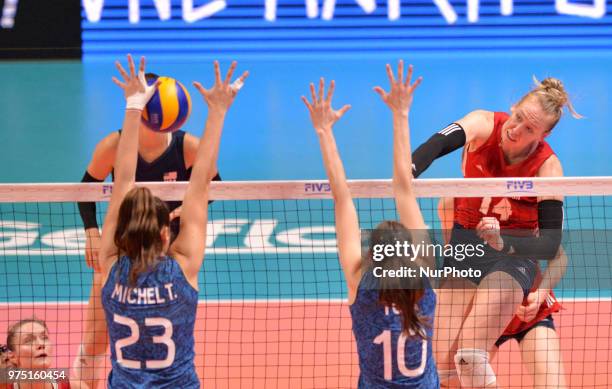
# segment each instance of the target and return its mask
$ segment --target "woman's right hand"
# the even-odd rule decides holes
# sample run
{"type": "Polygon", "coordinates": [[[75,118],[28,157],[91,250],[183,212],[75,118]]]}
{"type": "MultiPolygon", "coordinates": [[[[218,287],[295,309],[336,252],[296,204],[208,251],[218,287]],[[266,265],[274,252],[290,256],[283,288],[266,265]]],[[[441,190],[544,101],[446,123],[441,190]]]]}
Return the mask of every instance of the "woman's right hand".
{"type": "Polygon", "coordinates": [[[221,80],[221,73],[219,63],[218,61],[214,61],[215,83],[211,89],[205,89],[200,82],[194,82],[193,84],[202,95],[210,111],[216,111],[224,114],[230,107],[249,74],[246,70],[237,80],[230,84],[232,76],[237,65],[237,61],[233,61],[227,73],[225,80],[221,80]]]}
{"type": "Polygon", "coordinates": [[[374,91],[380,95],[382,99],[394,114],[398,114],[407,115],[413,101],[413,95],[415,90],[422,81],[422,77],[419,77],[415,82],[411,84],[413,70],[413,66],[409,64],[409,66],[406,78],[404,81],[404,64],[403,60],[400,60],[398,66],[398,77],[396,80],[389,64],[386,65],[387,74],[391,85],[391,89],[388,93],[379,86],[374,87],[374,91]]]}
{"type": "Polygon", "coordinates": [[[115,64],[124,81],[122,82],[114,76],[112,79],[114,83],[124,90],[124,94],[126,99],[126,109],[143,110],[146,105],[154,93],[159,83],[159,80],[152,85],[148,85],[145,79],[145,58],[141,56],[138,74],[135,73],[135,65],[132,57],[129,53],[127,56],[129,69],[129,75],[124,69],[119,61],[116,61],[115,64]]]}
{"type": "Polygon", "coordinates": [[[332,109],[332,99],[335,87],[335,80],[331,81],[326,97],[324,98],[325,81],[321,77],[319,84],[318,96],[315,91],[315,87],[313,83],[310,84],[310,87],[312,102],[309,102],[307,98],[302,96],[302,100],[308,109],[314,127],[317,132],[322,132],[331,131],[333,125],[352,107],[349,105],[345,105],[341,108],[337,110],[332,109]]]}

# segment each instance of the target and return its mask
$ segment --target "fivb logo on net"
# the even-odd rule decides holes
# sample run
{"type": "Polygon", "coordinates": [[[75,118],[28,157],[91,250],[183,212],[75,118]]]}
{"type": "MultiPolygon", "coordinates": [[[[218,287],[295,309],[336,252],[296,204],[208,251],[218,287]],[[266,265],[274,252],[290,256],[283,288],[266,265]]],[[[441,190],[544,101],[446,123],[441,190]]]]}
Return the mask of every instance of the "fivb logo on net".
{"type": "Polygon", "coordinates": [[[519,193],[532,194],[537,192],[534,185],[534,181],[530,180],[506,180],[506,187],[507,193],[519,193]]]}
{"type": "Polygon", "coordinates": [[[316,194],[327,193],[331,192],[331,185],[327,182],[310,182],[304,184],[304,192],[307,194],[316,194]]]}
{"type": "MultiPolygon", "coordinates": [[[[600,19],[606,15],[606,0],[592,0],[592,4],[574,3],[569,0],[549,0],[554,2],[557,13],[561,14],[600,19]]],[[[212,0],[203,4],[195,5],[196,0],[182,0],[182,17],[185,22],[190,23],[213,16],[226,8],[227,4],[226,0],[212,0]]],[[[304,0],[307,18],[312,19],[320,17],[324,20],[333,20],[336,0],[321,0],[321,5],[319,0],[304,0]]],[[[87,20],[93,23],[100,22],[104,6],[104,0],[82,0],[87,20]]],[[[454,24],[458,19],[457,13],[448,0],[431,0],[437,7],[441,15],[448,24],[454,24]]],[[[156,9],[160,20],[169,20],[171,16],[171,0],[153,0],[156,9]]],[[[264,19],[271,22],[276,20],[276,12],[279,0],[261,0],[264,9],[263,14],[264,19]]],[[[129,14],[128,18],[130,23],[136,24],[140,22],[140,0],[126,0],[129,14]]],[[[479,10],[480,0],[467,0],[467,21],[475,24],[479,19],[479,10]]],[[[401,16],[401,0],[387,0],[387,15],[389,20],[398,20],[401,16]]],[[[377,6],[376,0],[355,0],[356,4],[367,14],[374,12],[377,6]]],[[[514,12],[514,0],[500,0],[500,13],[505,16],[511,16],[514,12]]],[[[19,0],[6,0],[16,2],[19,0]]]]}

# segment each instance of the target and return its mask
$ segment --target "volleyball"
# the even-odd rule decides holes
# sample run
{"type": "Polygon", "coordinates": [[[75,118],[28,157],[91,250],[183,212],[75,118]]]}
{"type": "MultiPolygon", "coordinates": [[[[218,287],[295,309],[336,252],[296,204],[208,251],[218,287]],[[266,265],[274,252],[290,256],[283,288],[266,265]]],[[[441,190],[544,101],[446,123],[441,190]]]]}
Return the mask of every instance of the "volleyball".
{"type": "Polygon", "coordinates": [[[147,77],[147,84],[152,85],[158,78],[160,81],[156,91],[150,99],[142,113],[142,120],[151,130],[159,132],[173,132],[179,130],[184,124],[190,115],[191,107],[191,101],[189,93],[183,85],[178,81],[169,77],[159,76],[161,77],[147,77]]]}

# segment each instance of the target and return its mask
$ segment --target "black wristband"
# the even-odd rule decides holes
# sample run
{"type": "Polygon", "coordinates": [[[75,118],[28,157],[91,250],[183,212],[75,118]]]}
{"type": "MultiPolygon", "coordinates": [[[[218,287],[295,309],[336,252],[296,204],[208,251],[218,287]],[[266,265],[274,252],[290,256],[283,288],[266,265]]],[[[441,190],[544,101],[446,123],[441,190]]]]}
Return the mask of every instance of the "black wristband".
{"type": "Polygon", "coordinates": [[[413,169],[413,174],[415,178],[421,175],[431,164],[434,160],[447,154],[464,146],[466,142],[466,135],[464,130],[458,123],[451,123],[450,125],[433,135],[424,143],[417,148],[412,155],[413,169]]]}
{"type": "MultiPolygon", "coordinates": [[[[96,218],[96,202],[79,202],[78,205],[80,215],[85,229],[94,228],[98,228],[98,224],[96,218]]],[[[105,180],[99,180],[92,176],[86,171],[81,181],[86,183],[97,182],[102,182],[105,180]]]]}

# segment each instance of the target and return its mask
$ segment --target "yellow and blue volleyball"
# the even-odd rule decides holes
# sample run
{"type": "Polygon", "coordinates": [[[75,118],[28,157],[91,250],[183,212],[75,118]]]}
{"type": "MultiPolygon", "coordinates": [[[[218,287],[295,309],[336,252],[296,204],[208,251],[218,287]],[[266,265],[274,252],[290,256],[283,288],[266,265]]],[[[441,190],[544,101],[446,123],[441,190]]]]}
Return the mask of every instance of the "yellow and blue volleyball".
{"type": "Polygon", "coordinates": [[[160,76],[161,77],[147,77],[147,84],[152,85],[158,78],[160,82],[155,92],[146,106],[142,113],[142,120],[151,130],[161,132],[173,132],[179,130],[184,124],[190,115],[191,109],[191,101],[190,96],[185,87],[178,81],[172,78],[160,76]]]}

